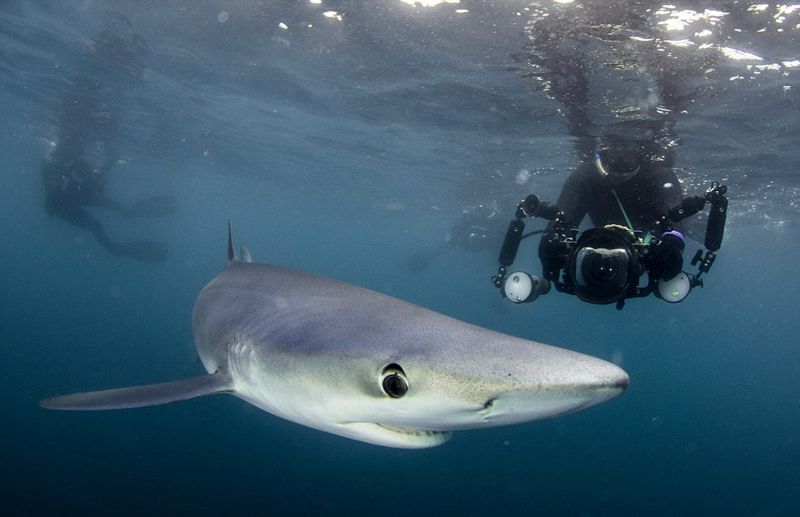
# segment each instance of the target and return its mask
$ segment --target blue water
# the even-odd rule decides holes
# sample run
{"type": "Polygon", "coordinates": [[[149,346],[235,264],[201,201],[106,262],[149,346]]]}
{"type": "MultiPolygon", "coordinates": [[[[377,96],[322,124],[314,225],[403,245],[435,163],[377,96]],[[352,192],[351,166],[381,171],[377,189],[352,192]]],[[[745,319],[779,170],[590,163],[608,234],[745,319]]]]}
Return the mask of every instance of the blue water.
{"type": "MultiPolygon", "coordinates": [[[[0,508],[3,515],[373,515],[387,512],[414,515],[672,516],[677,515],[800,516],[800,341],[796,333],[799,290],[800,134],[800,17],[798,8],[750,8],[738,2],[697,2],[659,11],[660,3],[636,2],[630,9],[657,21],[690,11],[708,16],[674,36],[696,42],[686,50],[675,50],[693,95],[673,117],[677,168],[687,194],[701,193],[712,179],[728,184],[731,206],[725,242],[704,287],[676,306],[651,298],[630,301],[622,312],[554,292],[531,304],[516,307],[501,299],[488,279],[498,267],[496,251],[445,250],[421,274],[408,271],[407,259],[441,243],[464,208],[495,200],[508,218],[515,202],[533,190],[552,201],[578,159],[579,137],[570,133],[561,101],[531,79],[525,58],[541,10],[578,24],[603,23],[615,15],[603,1],[572,4],[466,1],[429,7],[388,0],[369,2],[122,1],[53,3],[18,0],[0,6],[0,96],[2,104],[0,195],[0,445],[0,508]],[[441,448],[413,451],[381,448],[322,433],[271,416],[234,397],[215,397],[132,411],[85,413],[53,412],[38,408],[39,399],[69,392],[165,381],[203,374],[191,341],[191,309],[199,290],[224,267],[227,219],[256,260],[283,265],[362,285],[492,329],[614,360],[629,372],[632,386],[618,399],[564,418],[495,429],[461,432],[441,448]],[[107,192],[124,203],[168,193],[179,201],[176,215],[157,219],[127,219],[97,210],[112,238],[166,241],[170,257],[162,264],[146,264],[108,254],[88,233],[45,215],[39,165],[57,141],[64,96],[78,77],[90,77],[105,85],[121,161],[112,169],[107,192]],[[752,55],[735,60],[729,48],[752,55]]],[[[535,243],[525,242],[516,265],[536,272],[535,243]]],[[[70,119],[81,131],[99,131],[101,121],[70,119]]]]}

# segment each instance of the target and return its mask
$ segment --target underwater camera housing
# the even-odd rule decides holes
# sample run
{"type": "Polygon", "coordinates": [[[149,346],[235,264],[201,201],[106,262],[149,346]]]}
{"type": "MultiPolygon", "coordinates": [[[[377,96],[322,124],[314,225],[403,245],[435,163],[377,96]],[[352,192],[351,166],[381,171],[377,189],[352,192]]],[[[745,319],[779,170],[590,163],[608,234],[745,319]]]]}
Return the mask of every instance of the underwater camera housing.
{"type": "Polygon", "coordinates": [[[726,186],[714,182],[704,196],[687,197],[655,221],[644,239],[637,237],[644,232],[617,225],[589,229],[581,233],[573,223],[566,221],[563,213],[553,204],[541,201],[535,194],[531,194],[518,204],[514,219],[510,222],[499,256],[500,268],[492,280],[503,296],[516,303],[530,302],[549,292],[552,285],[558,291],[574,295],[586,303],[601,304],[615,303],[620,310],[626,299],[647,296],[652,293],[668,302],[675,303],[684,300],[694,286],[702,286],[701,274],[708,272],[722,243],[727,210],[726,186]],[[679,232],[673,230],[672,224],[699,212],[707,203],[711,205],[705,240],[706,254],[699,249],[690,264],[698,265],[698,272],[692,276],[682,271],[685,239],[679,232]],[[544,232],[538,253],[543,267],[543,277],[537,277],[522,271],[507,274],[508,268],[513,264],[522,239],[544,232]],[[553,221],[551,229],[524,233],[526,217],[538,217],[553,221]],[[649,279],[645,285],[640,287],[640,279],[647,272],[649,279]]]}
{"type": "Polygon", "coordinates": [[[583,301],[599,304],[612,303],[629,296],[636,285],[641,274],[639,262],[639,253],[633,246],[634,242],[632,233],[629,238],[622,230],[607,227],[586,230],[579,238],[568,254],[564,270],[568,282],[572,287],[573,294],[583,301]]]}

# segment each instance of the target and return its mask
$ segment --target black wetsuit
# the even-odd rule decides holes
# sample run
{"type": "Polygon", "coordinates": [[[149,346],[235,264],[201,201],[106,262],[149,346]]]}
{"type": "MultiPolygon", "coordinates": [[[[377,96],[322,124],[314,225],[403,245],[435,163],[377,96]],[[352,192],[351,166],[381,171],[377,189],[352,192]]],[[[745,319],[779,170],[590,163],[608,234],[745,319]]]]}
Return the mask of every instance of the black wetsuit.
{"type": "Polygon", "coordinates": [[[75,158],[64,161],[54,160],[47,160],[42,164],[41,171],[42,180],[46,190],[45,207],[48,215],[57,217],[76,226],[89,230],[101,244],[107,247],[112,245],[104,230],[101,222],[83,207],[88,206],[101,206],[123,212],[123,208],[103,194],[107,174],[94,170],[84,158],[75,158]]]}
{"type": "Polygon", "coordinates": [[[563,211],[567,222],[579,226],[588,213],[594,227],[610,224],[627,225],[620,203],[634,228],[648,230],[660,214],[666,214],[669,208],[680,201],[682,196],[682,190],[676,174],[669,168],[656,165],[651,165],[638,172],[635,176],[626,181],[614,183],[602,176],[593,162],[583,162],[568,178],[562,190],[557,203],[558,208],[563,211]],[[619,199],[615,198],[614,191],[619,199]]]}
{"type": "MultiPolygon", "coordinates": [[[[557,206],[564,213],[567,224],[579,226],[588,213],[593,226],[600,227],[610,224],[628,226],[625,215],[634,229],[647,231],[660,215],[667,213],[669,208],[679,202],[682,196],[682,190],[676,175],[670,168],[652,164],[645,166],[633,177],[625,181],[613,182],[599,172],[594,162],[583,162],[568,178],[558,199],[557,206]]],[[[539,248],[539,255],[543,268],[544,277],[552,280],[556,278],[562,265],[558,255],[553,255],[553,248],[549,245],[553,223],[551,223],[543,235],[539,248]]]]}

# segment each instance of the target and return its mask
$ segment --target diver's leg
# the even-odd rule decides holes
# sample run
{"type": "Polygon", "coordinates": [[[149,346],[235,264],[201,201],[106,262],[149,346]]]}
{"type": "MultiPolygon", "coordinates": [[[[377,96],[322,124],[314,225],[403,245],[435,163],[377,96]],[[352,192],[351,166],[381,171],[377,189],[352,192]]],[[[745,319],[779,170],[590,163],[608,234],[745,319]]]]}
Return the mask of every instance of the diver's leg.
{"type": "Polygon", "coordinates": [[[106,248],[111,254],[126,257],[145,262],[164,262],[169,254],[165,244],[154,241],[137,241],[117,243],[111,240],[107,235],[101,222],[88,211],[79,206],[59,206],[55,213],[62,219],[73,225],[90,231],[98,242],[106,248]]]}
{"type": "Polygon", "coordinates": [[[77,227],[90,231],[99,243],[113,252],[111,248],[114,244],[108,237],[101,222],[89,212],[80,206],[76,205],[58,204],[57,203],[52,206],[55,214],[61,219],[77,227]]]}
{"type": "Polygon", "coordinates": [[[87,205],[101,207],[118,213],[124,216],[128,216],[129,208],[122,204],[112,199],[104,194],[94,194],[87,205]]]}

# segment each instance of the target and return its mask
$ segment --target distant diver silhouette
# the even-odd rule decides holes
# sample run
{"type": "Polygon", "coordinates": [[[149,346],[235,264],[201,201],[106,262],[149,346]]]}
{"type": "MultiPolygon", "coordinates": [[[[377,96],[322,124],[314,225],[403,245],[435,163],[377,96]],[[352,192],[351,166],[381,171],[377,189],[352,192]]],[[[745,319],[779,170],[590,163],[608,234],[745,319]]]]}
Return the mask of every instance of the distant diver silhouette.
{"type": "Polygon", "coordinates": [[[506,222],[497,216],[498,212],[497,203],[493,202],[488,204],[481,204],[464,209],[445,239],[440,241],[428,249],[414,254],[406,258],[406,265],[413,274],[420,274],[427,270],[435,258],[450,250],[459,249],[470,251],[482,251],[495,249],[501,243],[506,222]]]}
{"type": "Polygon", "coordinates": [[[90,231],[98,242],[112,254],[146,262],[164,262],[169,254],[166,245],[155,241],[141,241],[117,242],[110,239],[106,233],[103,224],[84,207],[95,206],[114,211],[125,217],[159,217],[175,213],[176,203],[174,196],[167,195],[154,197],[126,206],[107,196],[104,191],[108,173],[117,160],[113,153],[95,170],[84,157],[84,148],[76,139],[68,138],[58,144],[52,153],[44,161],[41,168],[41,177],[46,190],[45,205],[47,215],[57,217],[73,225],[90,231]]]}

